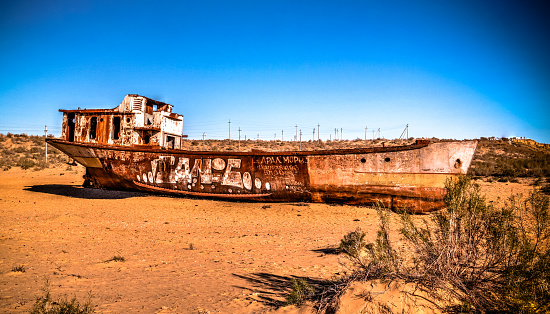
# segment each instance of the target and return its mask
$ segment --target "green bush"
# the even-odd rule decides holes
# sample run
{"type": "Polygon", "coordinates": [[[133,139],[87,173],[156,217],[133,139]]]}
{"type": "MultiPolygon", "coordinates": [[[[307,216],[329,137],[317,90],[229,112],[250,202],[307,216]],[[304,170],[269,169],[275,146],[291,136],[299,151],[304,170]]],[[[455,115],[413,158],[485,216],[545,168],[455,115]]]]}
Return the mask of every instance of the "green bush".
{"type": "Polygon", "coordinates": [[[41,161],[36,162],[33,169],[35,171],[44,170],[42,169],[48,168],[48,164],[43,160],[39,160],[41,161]]]}
{"type": "Polygon", "coordinates": [[[295,305],[299,306],[303,304],[310,296],[314,294],[315,290],[306,280],[302,278],[298,279],[292,278],[292,291],[287,298],[286,305],[295,305]]]}
{"type": "Polygon", "coordinates": [[[341,241],[338,250],[345,253],[345,254],[355,258],[358,257],[360,252],[365,248],[366,244],[364,240],[366,235],[359,226],[355,231],[352,231],[345,235],[341,241]]]}
{"type": "Polygon", "coordinates": [[[15,148],[14,151],[16,153],[23,153],[27,152],[27,149],[25,147],[19,146],[15,148]]]}
{"type": "Polygon", "coordinates": [[[17,166],[21,167],[21,169],[26,170],[34,166],[35,164],[33,160],[23,157],[19,159],[17,163],[17,166]]]}
{"type": "Polygon", "coordinates": [[[44,146],[45,140],[45,138],[41,136],[32,136],[32,140],[34,145],[37,146],[44,146]]]}
{"type": "Polygon", "coordinates": [[[35,146],[30,148],[29,153],[35,154],[40,153],[44,150],[42,149],[41,149],[38,147],[35,146]]]}
{"type": "MultiPolygon", "coordinates": [[[[432,302],[444,311],[456,312],[497,313],[548,313],[550,309],[550,223],[549,197],[535,190],[526,198],[515,196],[510,198],[506,206],[499,208],[488,205],[479,192],[479,186],[463,175],[454,181],[446,181],[446,209],[435,212],[421,222],[406,212],[399,214],[401,225],[400,233],[406,242],[405,247],[411,250],[401,252],[394,249],[394,244],[389,237],[389,217],[392,213],[381,207],[376,208],[381,219],[376,241],[365,246],[366,256],[344,251],[356,266],[352,273],[346,276],[347,280],[372,280],[377,279],[411,282],[428,296],[432,302]]],[[[330,300],[324,296],[324,309],[329,303],[338,304],[335,299],[330,300]]],[[[334,296],[343,294],[337,291],[334,296]]]]}

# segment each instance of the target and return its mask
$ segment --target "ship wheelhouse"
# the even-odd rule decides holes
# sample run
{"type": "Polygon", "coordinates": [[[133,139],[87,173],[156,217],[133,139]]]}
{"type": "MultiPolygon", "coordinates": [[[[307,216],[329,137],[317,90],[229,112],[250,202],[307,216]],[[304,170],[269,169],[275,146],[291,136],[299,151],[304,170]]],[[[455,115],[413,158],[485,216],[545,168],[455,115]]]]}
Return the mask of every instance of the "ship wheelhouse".
{"type": "Polygon", "coordinates": [[[147,146],[170,149],[181,148],[183,121],[183,116],[172,112],[172,105],[151,99],[140,95],[131,94],[126,96],[119,106],[113,109],[92,109],[58,110],[63,113],[63,123],[62,138],[69,142],[88,143],[102,145],[125,146],[147,146]]]}

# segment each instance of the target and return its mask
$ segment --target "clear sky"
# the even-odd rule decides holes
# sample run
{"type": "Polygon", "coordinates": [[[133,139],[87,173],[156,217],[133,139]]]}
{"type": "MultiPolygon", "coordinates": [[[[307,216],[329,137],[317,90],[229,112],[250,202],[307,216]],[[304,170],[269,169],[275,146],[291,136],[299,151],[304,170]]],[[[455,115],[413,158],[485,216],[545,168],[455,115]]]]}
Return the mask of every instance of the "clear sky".
{"type": "Polygon", "coordinates": [[[366,127],[369,138],[376,129],[384,138],[398,138],[408,123],[410,137],[429,137],[465,139],[493,136],[523,136],[550,144],[550,11],[545,1],[341,1],[228,1],[30,1],[1,1],[0,13],[0,133],[43,134],[45,124],[54,135],[60,135],[62,114],[57,109],[96,108],[115,108],[125,95],[135,93],[172,104],[176,113],[184,114],[184,133],[191,138],[227,138],[230,119],[232,139],[237,138],[240,127],[242,138],[291,139],[298,129],[303,131],[302,140],[310,140],[319,123],[321,139],[334,138],[335,127],[347,139],[364,138],[366,127]]]}

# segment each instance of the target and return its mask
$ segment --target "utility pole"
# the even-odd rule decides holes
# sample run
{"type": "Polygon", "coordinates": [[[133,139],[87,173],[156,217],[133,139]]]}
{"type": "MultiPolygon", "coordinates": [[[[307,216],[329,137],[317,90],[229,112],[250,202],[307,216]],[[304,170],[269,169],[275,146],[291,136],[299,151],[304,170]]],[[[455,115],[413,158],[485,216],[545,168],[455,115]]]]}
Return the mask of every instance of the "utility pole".
{"type": "Polygon", "coordinates": [[[406,138],[404,139],[408,139],[409,138],[408,135],[408,125],[407,123],[406,127],[400,136],[399,139],[402,139],[405,134],[406,134],[406,138]]]}
{"type": "Polygon", "coordinates": [[[284,130],[281,131],[282,137],[282,141],[284,141],[284,130]]]}
{"type": "Polygon", "coordinates": [[[230,118],[228,124],[229,122],[229,142],[231,139],[231,130],[230,123],[231,125],[230,118]]]}
{"type": "Polygon", "coordinates": [[[204,146],[205,136],[205,132],[203,132],[203,144],[202,142],[203,146],[202,144],[203,148],[203,152],[205,150],[204,146]]]}
{"type": "Polygon", "coordinates": [[[301,152],[301,142],[302,132],[300,128],[300,139],[299,146],[300,144],[299,149],[301,152]]]}
{"type": "Polygon", "coordinates": [[[337,128],[334,129],[335,133],[335,142],[337,139],[337,128]]]}
{"type": "Polygon", "coordinates": [[[259,142],[259,132],[257,135],[257,139],[259,142]]]}
{"type": "Polygon", "coordinates": [[[365,128],[365,144],[367,140],[367,125],[365,128]]]}
{"type": "Polygon", "coordinates": [[[318,122],[317,125],[317,141],[319,141],[319,136],[320,132],[319,131],[319,127],[321,126],[318,122]]]}
{"type": "Polygon", "coordinates": [[[312,141],[315,141],[315,133],[316,129],[314,127],[313,130],[313,136],[312,141]]]}
{"type": "MultiPolygon", "coordinates": [[[[45,152],[45,161],[47,165],[48,162],[48,145],[46,141],[45,152]]],[[[45,139],[47,139],[47,124],[45,127],[45,139]]]]}
{"type": "Polygon", "coordinates": [[[298,139],[298,133],[297,124],[295,125],[296,129],[296,132],[295,141],[299,140],[298,139]]]}
{"type": "Polygon", "coordinates": [[[238,149],[239,153],[240,151],[240,143],[241,131],[240,126],[238,130],[239,134],[238,149]]]}
{"type": "Polygon", "coordinates": [[[340,140],[344,139],[343,138],[343,130],[341,127],[340,132],[340,140]]]}

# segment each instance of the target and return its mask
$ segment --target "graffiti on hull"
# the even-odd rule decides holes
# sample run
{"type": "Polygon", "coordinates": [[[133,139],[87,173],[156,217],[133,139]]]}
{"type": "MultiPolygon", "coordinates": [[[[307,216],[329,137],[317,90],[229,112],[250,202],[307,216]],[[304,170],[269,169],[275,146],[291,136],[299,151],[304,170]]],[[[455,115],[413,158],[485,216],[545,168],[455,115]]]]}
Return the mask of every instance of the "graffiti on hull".
{"type": "Polygon", "coordinates": [[[144,168],[147,169],[136,174],[137,181],[144,184],[179,190],[218,193],[256,193],[262,191],[270,191],[275,187],[296,192],[303,191],[306,184],[301,178],[305,177],[303,172],[307,170],[305,158],[293,156],[262,157],[250,158],[244,160],[240,158],[195,158],[172,156],[160,156],[152,160],[144,168]]]}
{"type": "MultiPolygon", "coordinates": [[[[185,190],[205,190],[214,192],[217,186],[228,188],[227,192],[232,193],[231,186],[243,190],[251,191],[254,187],[257,189],[263,189],[261,178],[255,178],[254,185],[251,173],[247,171],[241,172],[242,160],[235,158],[229,158],[225,160],[221,158],[195,158],[194,160],[188,157],[164,156],[160,156],[150,162],[150,170],[136,175],[137,181],[151,185],[167,187],[172,189],[185,190]]],[[[265,189],[270,191],[270,185],[266,181],[265,189]]]]}

